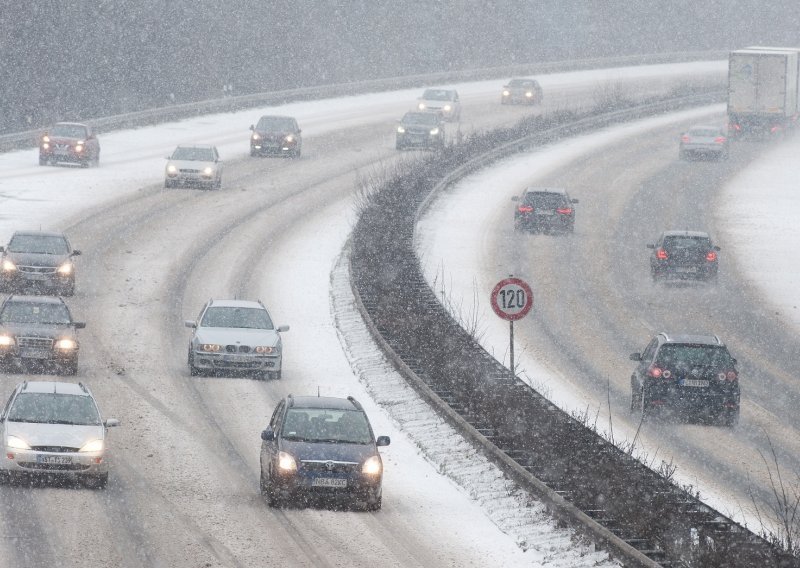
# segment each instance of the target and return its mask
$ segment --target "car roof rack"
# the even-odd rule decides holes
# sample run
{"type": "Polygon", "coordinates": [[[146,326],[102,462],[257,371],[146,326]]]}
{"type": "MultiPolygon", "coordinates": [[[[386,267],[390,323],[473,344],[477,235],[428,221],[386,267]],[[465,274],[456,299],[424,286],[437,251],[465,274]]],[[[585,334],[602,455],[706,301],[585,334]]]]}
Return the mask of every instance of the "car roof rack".
{"type": "Polygon", "coordinates": [[[362,406],[354,397],[350,395],[351,396],[347,396],[347,400],[351,402],[358,410],[363,410],[362,406]]]}
{"type": "Polygon", "coordinates": [[[89,391],[86,385],[85,386],[83,382],[78,382],[79,387],[87,394],[89,394],[89,391]]]}

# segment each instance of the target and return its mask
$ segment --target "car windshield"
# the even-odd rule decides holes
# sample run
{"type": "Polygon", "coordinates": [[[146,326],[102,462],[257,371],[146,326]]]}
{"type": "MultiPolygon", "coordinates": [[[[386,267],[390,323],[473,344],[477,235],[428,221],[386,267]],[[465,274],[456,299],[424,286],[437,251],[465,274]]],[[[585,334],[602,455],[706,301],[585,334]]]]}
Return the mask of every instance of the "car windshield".
{"type": "Polygon", "coordinates": [[[78,425],[101,425],[101,420],[97,407],[90,396],[53,393],[20,393],[13,402],[8,415],[8,421],[17,422],[78,425]]]}
{"type": "Polygon", "coordinates": [[[67,242],[63,237],[57,236],[33,235],[14,235],[9,243],[8,248],[9,252],[20,253],[64,255],[69,253],[67,242]]]}
{"type": "Polygon", "coordinates": [[[552,193],[529,192],[525,194],[524,203],[536,207],[534,208],[551,209],[555,209],[561,206],[565,203],[565,198],[562,194],[552,193]]]}
{"type": "Polygon", "coordinates": [[[434,113],[408,113],[402,118],[402,123],[414,125],[437,126],[439,122],[438,116],[434,113]]]}
{"type": "Polygon", "coordinates": [[[214,161],[214,154],[212,148],[196,147],[183,146],[176,149],[171,157],[174,160],[201,161],[205,161],[210,162],[214,161]]]}
{"type": "Polygon", "coordinates": [[[234,307],[209,307],[203,316],[200,326],[205,327],[236,328],[261,329],[273,330],[273,324],[266,310],[258,308],[234,307]]]}
{"type": "Polygon", "coordinates": [[[32,302],[13,301],[7,302],[0,315],[0,323],[3,324],[15,323],[20,324],[53,324],[66,325],[71,323],[71,318],[66,305],[59,303],[40,303],[32,302]]]}
{"type": "Polygon", "coordinates": [[[683,249],[698,249],[707,250],[711,248],[711,243],[709,237],[689,236],[666,236],[663,241],[663,248],[668,250],[683,249]]]}
{"type": "Polygon", "coordinates": [[[287,412],[282,430],[282,438],[293,441],[345,443],[360,444],[369,444],[373,440],[366,416],[362,411],[350,410],[307,408],[290,408],[287,412]]]}
{"type": "Polygon", "coordinates": [[[49,134],[55,137],[72,138],[85,139],[87,135],[86,127],[80,125],[64,124],[57,124],[50,130],[49,134]]]}
{"type": "Polygon", "coordinates": [[[693,128],[689,130],[689,136],[702,137],[716,137],[724,135],[720,130],[716,129],[704,128],[693,128]]]}
{"type": "Polygon", "coordinates": [[[509,82],[509,87],[522,88],[526,88],[524,87],[530,88],[534,86],[534,82],[530,80],[516,79],[509,82]]]}
{"type": "Polygon", "coordinates": [[[256,129],[260,131],[276,131],[283,132],[295,130],[295,124],[293,119],[289,117],[271,116],[262,116],[259,121],[256,129]]]}
{"type": "Polygon", "coordinates": [[[423,94],[423,99],[428,100],[448,101],[453,99],[453,92],[448,90],[436,89],[426,89],[423,94]]]}
{"type": "Polygon", "coordinates": [[[699,366],[728,367],[733,367],[733,360],[726,348],[722,346],[691,344],[665,344],[660,348],[656,360],[656,364],[668,367],[695,367],[699,366]]]}

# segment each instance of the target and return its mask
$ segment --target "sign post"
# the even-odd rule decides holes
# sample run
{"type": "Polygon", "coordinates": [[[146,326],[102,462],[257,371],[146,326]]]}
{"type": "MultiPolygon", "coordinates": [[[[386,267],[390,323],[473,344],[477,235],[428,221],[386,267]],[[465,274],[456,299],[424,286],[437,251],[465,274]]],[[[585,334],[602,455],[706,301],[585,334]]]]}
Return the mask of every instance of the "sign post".
{"type": "Polygon", "coordinates": [[[516,376],[514,357],[514,321],[521,319],[527,315],[533,305],[533,294],[529,285],[521,279],[511,276],[498,282],[492,291],[490,299],[493,310],[500,318],[509,321],[510,331],[510,367],[513,375],[516,376]]]}

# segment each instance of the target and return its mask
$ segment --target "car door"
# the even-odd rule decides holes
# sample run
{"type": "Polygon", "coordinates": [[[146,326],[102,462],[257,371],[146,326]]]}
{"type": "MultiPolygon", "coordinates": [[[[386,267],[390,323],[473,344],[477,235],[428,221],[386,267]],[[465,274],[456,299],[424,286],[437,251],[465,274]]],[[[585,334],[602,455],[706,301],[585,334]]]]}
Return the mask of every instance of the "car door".
{"type": "Polygon", "coordinates": [[[280,428],[282,424],[283,417],[286,404],[285,401],[281,401],[276,408],[270,420],[268,427],[274,434],[272,440],[264,440],[262,443],[262,464],[269,464],[274,463],[277,457],[278,450],[278,442],[277,438],[280,432],[280,428]]]}
{"type": "Polygon", "coordinates": [[[635,386],[640,389],[644,382],[644,377],[654,358],[658,343],[658,339],[654,338],[648,345],[642,353],[641,358],[637,365],[634,375],[635,386]]]}

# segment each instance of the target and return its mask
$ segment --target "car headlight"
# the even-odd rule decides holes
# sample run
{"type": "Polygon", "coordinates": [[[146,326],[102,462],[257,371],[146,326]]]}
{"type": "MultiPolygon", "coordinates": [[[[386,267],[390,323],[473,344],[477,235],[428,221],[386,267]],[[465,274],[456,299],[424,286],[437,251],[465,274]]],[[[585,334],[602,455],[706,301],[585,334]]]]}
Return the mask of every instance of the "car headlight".
{"type": "Polygon", "coordinates": [[[5,347],[11,347],[15,345],[15,338],[9,335],[0,335],[0,348],[5,347]]]}
{"type": "Polygon", "coordinates": [[[282,451],[278,455],[278,465],[279,469],[285,472],[293,472],[297,470],[297,465],[296,461],[293,456],[292,456],[286,452],[282,451]]]}
{"type": "Polygon", "coordinates": [[[178,168],[173,164],[168,164],[166,168],[167,173],[171,175],[174,175],[178,173],[178,168]]]}
{"type": "Polygon", "coordinates": [[[421,102],[418,105],[418,109],[420,110],[424,110],[426,107],[425,103],[421,102]]]}
{"type": "Polygon", "coordinates": [[[1,267],[4,272],[12,272],[16,270],[17,269],[15,265],[12,261],[5,259],[2,263],[2,267],[1,267]]]}
{"type": "Polygon", "coordinates": [[[285,141],[290,143],[294,141],[294,136],[290,134],[285,137],[285,141]]]}
{"type": "Polygon", "coordinates": [[[252,140],[256,141],[261,139],[261,136],[257,133],[254,132],[252,135],[252,140]]]}
{"type": "Polygon", "coordinates": [[[59,266],[57,270],[58,274],[64,275],[68,275],[72,274],[74,266],[71,262],[66,262],[59,266]]]}
{"type": "Polygon", "coordinates": [[[63,338],[55,341],[55,349],[64,350],[75,350],[78,346],[77,342],[73,339],[69,338],[63,338]]]}
{"type": "Polygon", "coordinates": [[[365,461],[362,467],[362,473],[369,475],[379,475],[382,471],[382,461],[378,455],[374,455],[365,461]]]}
{"type": "Polygon", "coordinates": [[[104,449],[104,440],[100,439],[95,439],[85,444],[80,448],[79,452],[102,452],[104,449]]]}
{"type": "Polygon", "coordinates": [[[51,142],[49,136],[45,135],[42,139],[42,142],[47,143],[51,142]]]}
{"type": "Polygon", "coordinates": [[[82,147],[84,146],[80,143],[75,146],[75,151],[79,153],[82,152],[84,147],[82,147]]]}
{"type": "Polygon", "coordinates": [[[402,126],[398,126],[397,128],[397,132],[400,133],[405,133],[406,131],[404,127],[402,126]]]}
{"type": "Polygon", "coordinates": [[[221,348],[222,347],[218,344],[201,344],[201,349],[206,352],[218,352],[221,348]]]}
{"type": "Polygon", "coordinates": [[[277,347],[267,346],[256,346],[255,348],[255,352],[261,354],[268,354],[278,351],[277,347]]]}
{"type": "Polygon", "coordinates": [[[9,435],[7,439],[6,447],[10,448],[24,450],[31,450],[30,446],[23,440],[15,436],[9,435]]]}
{"type": "Polygon", "coordinates": [[[443,106],[444,111],[448,112],[452,110],[452,106],[448,104],[447,104],[443,106]]]}
{"type": "Polygon", "coordinates": [[[503,96],[508,96],[510,95],[510,91],[508,90],[503,90],[502,93],[503,96]]]}
{"type": "Polygon", "coordinates": [[[203,170],[203,174],[206,176],[210,176],[214,173],[214,169],[213,168],[209,166],[210,167],[205,167],[203,170]]]}
{"type": "Polygon", "coordinates": [[[46,150],[49,149],[50,146],[49,143],[45,142],[42,143],[42,148],[46,150]]]}
{"type": "Polygon", "coordinates": [[[526,92],[525,95],[526,97],[531,98],[533,95],[533,93],[531,92],[526,92]]]}
{"type": "Polygon", "coordinates": [[[430,131],[430,135],[433,136],[438,135],[439,133],[439,129],[438,127],[431,130],[430,131]]]}

